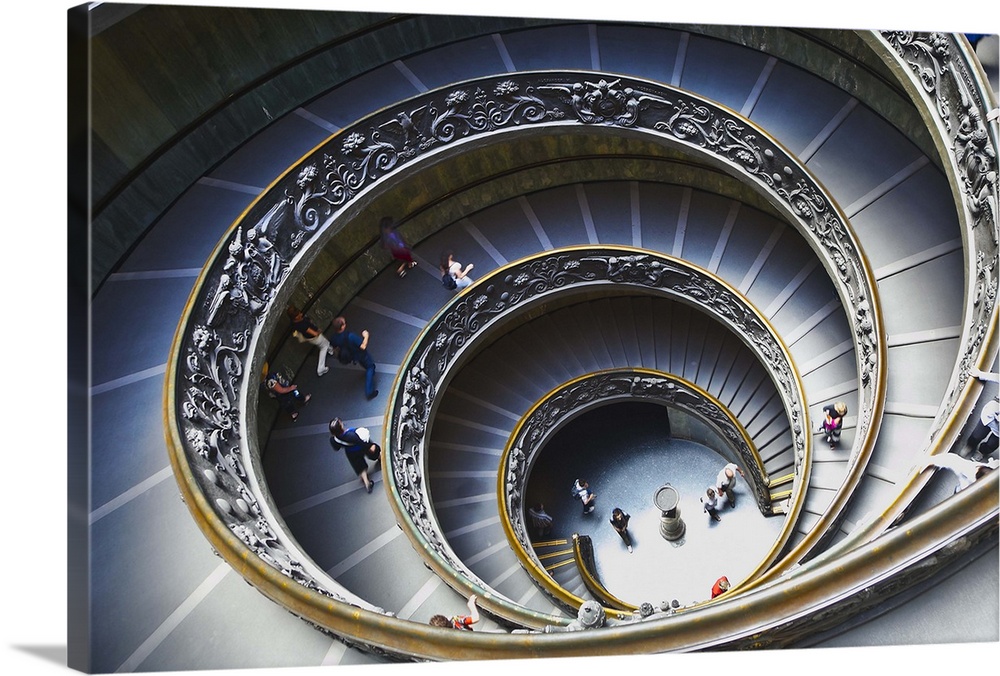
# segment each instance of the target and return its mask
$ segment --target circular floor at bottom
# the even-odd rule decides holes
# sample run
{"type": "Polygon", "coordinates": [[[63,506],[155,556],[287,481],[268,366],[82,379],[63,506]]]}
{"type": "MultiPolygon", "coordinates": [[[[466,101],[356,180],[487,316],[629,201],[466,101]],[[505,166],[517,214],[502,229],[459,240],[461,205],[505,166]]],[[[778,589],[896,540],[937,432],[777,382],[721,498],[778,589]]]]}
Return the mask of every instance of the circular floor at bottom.
{"type": "Polygon", "coordinates": [[[615,596],[635,606],[647,601],[655,605],[675,599],[684,605],[710,599],[712,584],[723,574],[735,585],[754,570],[777,540],[784,516],[765,517],[759,512],[745,481],[737,479],[735,508],[722,504],[720,522],[714,522],[703,512],[699,499],[727,461],[719,453],[698,443],[667,437],[661,417],[638,414],[615,419],[592,416],[572,422],[548,444],[530,472],[527,495],[530,502],[542,501],[555,520],[552,536],[569,538],[575,533],[592,537],[600,582],[615,596]],[[686,527],[684,536],[673,543],[660,536],[660,510],[653,505],[653,493],[666,482],[680,493],[679,511],[686,527]],[[597,496],[595,512],[584,516],[581,503],[570,495],[570,488],[577,477],[586,479],[597,496]],[[615,506],[632,515],[629,527],[634,546],[631,555],[608,521],[615,506]]]}

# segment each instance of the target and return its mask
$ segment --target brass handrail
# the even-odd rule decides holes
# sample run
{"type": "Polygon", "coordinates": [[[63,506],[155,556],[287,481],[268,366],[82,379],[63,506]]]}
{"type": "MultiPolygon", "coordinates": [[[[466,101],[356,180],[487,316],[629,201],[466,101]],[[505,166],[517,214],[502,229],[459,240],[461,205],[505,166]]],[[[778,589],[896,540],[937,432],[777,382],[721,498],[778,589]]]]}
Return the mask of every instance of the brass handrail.
{"type": "Polygon", "coordinates": [[[573,533],[573,550],[574,558],[581,576],[587,589],[604,606],[606,611],[621,617],[627,617],[629,613],[638,610],[638,606],[625,602],[614,595],[603,585],[589,566],[589,562],[583,551],[583,543],[587,542],[592,551],[593,547],[589,536],[583,536],[573,533]]]}
{"type": "MultiPolygon", "coordinates": [[[[577,293],[591,290],[602,284],[622,285],[627,289],[664,294],[702,307],[704,311],[732,328],[767,367],[782,398],[799,452],[795,457],[800,476],[783,528],[774,546],[752,575],[757,575],[777,559],[794,531],[792,526],[804,500],[804,487],[808,485],[810,437],[804,433],[805,396],[788,349],[763,315],[721,279],[687,262],[670,256],[625,246],[576,246],[535,254],[496,269],[461,292],[426,324],[403,361],[393,387],[394,395],[387,410],[383,444],[391,470],[385,482],[402,529],[429,567],[439,572],[452,588],[463,594],[481,593],[488,609],[505,618],[532,626],[538,614],[525,615],[521,608],[494,594],[460,561],[443,538],[424,488],[427,442],[430,438],[439,388],[449,381],[458,364],[468,358],[478,337],[494,332],[543,302],[564,296],[578,287],[577,293]]],[[[554,597],[563,605],[579,603],[561,590],[554,597]]],[[[507,529],[509,521],[501,518],[501,524],[507,529]]],[[[498,487],[505,479],[498,475],[498,487]]]]}

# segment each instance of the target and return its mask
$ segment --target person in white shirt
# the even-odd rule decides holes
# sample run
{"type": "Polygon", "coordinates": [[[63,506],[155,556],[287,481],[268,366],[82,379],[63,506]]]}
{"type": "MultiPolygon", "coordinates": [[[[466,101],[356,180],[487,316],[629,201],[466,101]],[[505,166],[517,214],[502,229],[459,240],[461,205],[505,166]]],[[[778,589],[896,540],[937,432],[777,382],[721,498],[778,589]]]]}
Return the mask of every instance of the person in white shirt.
{"type": "Polygon", "coordinates": [[[957,493],[971,485],[979,478],[989,470],[995,470],[1000,463],[997,459],[992,459],[988,462],[977,462],[963,457],[955,453],[940,453],[929,457],[924,469],[933,467],[950,471],[956,478],[958,482],[953,493],[957,493]]]}
{"type": "Polygon", "coordinates": [[[475,264],[470,263],[463,268],[461,263],[454,261],[452,251],[448,250],[442,254],[440,264],[440,269],[443,275],[449,275],[455,282],[454,290],[459,291],[471,285],[473,281],[471,277],[467,276],[475,264]]]}
{"type": "Polygon", "coordinates": [[[745,478],[744,472],[734,463],[728,463],[718,474],[716,482],[716,491],[719,496],[725,494],[732,509],[736,506],[734,491],[737,472],[740,476],[745,478]]]}
{"type": "Polygon", "coordinates": [[[572,494],[576,497],[581,500],[583,507],[583,514],[591,514],[597,506],[593,504],[597,495],[591,491],[588,482],[577,478],[572,489],[572,494]]]}
{"type": "Polygon", "coordinates": [[[706,496],[699,498],[703,505],[703,511],[707,512],[713,520],[717,522],[721,521],[721,518],[718,513],[718,504],[719,498],[714,488],[709,487],[706,492],[706,496]]]}

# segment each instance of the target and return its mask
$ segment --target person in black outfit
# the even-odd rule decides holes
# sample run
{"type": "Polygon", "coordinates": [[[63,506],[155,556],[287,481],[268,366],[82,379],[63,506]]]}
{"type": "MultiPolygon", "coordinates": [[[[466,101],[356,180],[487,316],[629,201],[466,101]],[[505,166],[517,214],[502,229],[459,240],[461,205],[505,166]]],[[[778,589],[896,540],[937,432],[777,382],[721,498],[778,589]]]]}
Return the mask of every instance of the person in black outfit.
{"type": "Polygon", "coordinates": [[[626,513],[619,507],[614,508],[610,522],[614,529],[620,536],[626,545],[629,554],[633,552],[632,541],[627,529],[630,518],[630,515],[626,513]]]}
{"type": "Polygon", "coordinates": [[[340,418],[334,418],[329,425],[329,430],[331,435],[330,444],[335,451],[344,450],[347,458],[355,472],[359,477],[368,493],[372,493],[374,482],[368,476],[368,460],[372,460],[374,464],[373,472],[379,468],[381,460],[381,450],[378,444],[371,441],[370,431],[365,427],[346,428],[340,418]]]}

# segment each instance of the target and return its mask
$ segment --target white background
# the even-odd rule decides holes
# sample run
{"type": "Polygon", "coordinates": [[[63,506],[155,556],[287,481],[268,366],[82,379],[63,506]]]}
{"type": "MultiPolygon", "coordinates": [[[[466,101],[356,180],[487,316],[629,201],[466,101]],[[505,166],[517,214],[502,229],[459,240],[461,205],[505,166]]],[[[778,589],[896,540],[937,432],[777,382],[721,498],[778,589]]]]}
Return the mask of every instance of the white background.
{"type": "MultiPolygon", "coordinates": [[[[66,378],[65,349],[66,283],[66,12],[74,3],[36,0],[6,4],[3,27],[2,163],[6,218],[0,229],[3,244],[2,333],[6,399],[3,404],[2,501],[4,551],[0,621],[4,627],[0,663],[10,675],[66,673],[66,378]]],[[[603,3],[597,7],[579,0],[505,0],[489,5],[451,0],[370,0],[355,4],[339,0],[248,1],[204,0],[172,4],[383,11],[387,12],[529,16],[844,28],[880,28],[999,33],[1000,13],[996,0],[917,4],[868,0],[834,0],[821,7],[801,0],[739,3],[728,0],[709,2],[603,3]]],[[[519,661],[511,662],[398,665],[333,668],[340,674],[407,676],[438,674],[553,674],[644,669],[693,673],[845,673],[852,669],[931,674],[954,670],[993,671],[1000,660],[1000,643],[841,650],[824,650],[519,661]]],[[[210,673],[299,676],[321,672],[319,668],[235,670],[210,673]]]]}

